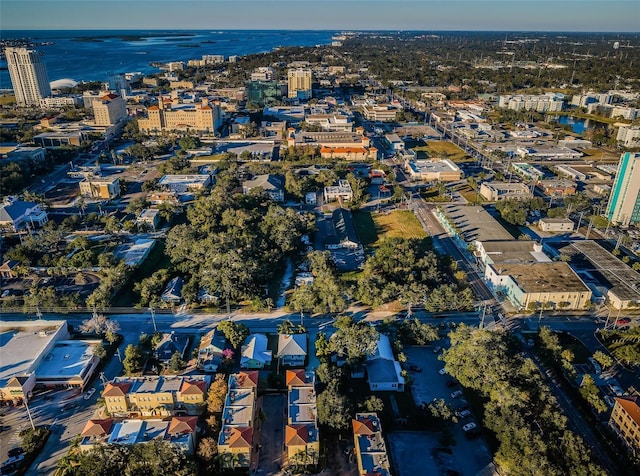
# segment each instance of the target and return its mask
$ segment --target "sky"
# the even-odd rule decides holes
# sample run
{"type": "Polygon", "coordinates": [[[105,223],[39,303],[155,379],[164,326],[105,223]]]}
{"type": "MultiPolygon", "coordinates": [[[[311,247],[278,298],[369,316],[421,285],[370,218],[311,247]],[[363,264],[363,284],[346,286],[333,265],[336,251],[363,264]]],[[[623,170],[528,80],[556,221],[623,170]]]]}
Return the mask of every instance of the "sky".
{"type": "Polygon", "coordinates": [[[531,31],[638,32],[640,28],[640,0],[295,0],[28,0],[0,0],[0,30],[26,30],[161,29],[224,29],[355,30],[430,30],[531,31]]]}

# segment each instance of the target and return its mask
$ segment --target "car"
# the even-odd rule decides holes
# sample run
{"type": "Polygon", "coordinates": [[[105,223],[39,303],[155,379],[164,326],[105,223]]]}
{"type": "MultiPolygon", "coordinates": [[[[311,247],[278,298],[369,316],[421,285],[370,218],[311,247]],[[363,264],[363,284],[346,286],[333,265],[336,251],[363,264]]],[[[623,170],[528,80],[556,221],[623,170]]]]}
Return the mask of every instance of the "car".
{"type": "Polygon", "coordinates": [[[77,407],[77,403],[73,402],[69,402],[64,405],[63,404],[62,411],[66,411],[74,408],[77,407]]]}
{"type": "Polygon", "coordinates": [[[8,297],[11,293],[11,290],[7,290],[9,289],[3,291],[0,297],[4,298],[8,297]]]}
{"type": "Polygon", "coordinates": [[[84,395],[84,399],[87,400],[88,400],[95,394],[96,390],[95,388],[92,388],[84,395]]]}
{"type": "Polygon", "coordinates": [[[433,353],[435,354],[439,353],[442,349],[442,347],[438,346],[433,349],[433,353]]]}
{"type": "Polygon", "coordinates": [[[471,422],[463,426],[463,431],[467,432],[472,430],[476,428],[477,426],[475,422],[471,422]]]}
{"type": "Polygon", "coordinates": [[[631,319],[626,317],[622,318],[620,318],[616,320],[617,325],[625,325],[630,323],[631,321],[631,319]]]}
{"type": "Polygon", "coordinates": [[[14,457],[20,455],[24,453],[24,449],[21,447],[17,447],[10,449],[7,453],[7,455],[9,458],[14,457]]]}
{"type": "Polygon", "coordinates": [[[456,412],[458,417],[463,418],[464,418],[470,415],[471,414],[470,410],[461,410],[463,411],[456,412]]]}
{"type": "Polygon", "coordinates": [[[447,373],[445,368],[442,368],[437,372],[441,375],[445,375],[447,373]]]}
{"type": "Polygon", "coordinates": [[[408,364],[407,367],[410,371],[419,372],[421,372],[422,368],[417,365],[413,364],[408,364]]]}
{"type": "Polygon", "coordinates": [[[455,399],[456,398],[460,397],[462,395],[462,391],[461,390],[457,390],[453,392],[452,392],[450,396],[455,399]]]}
{"type": "Polygon", "coordinates": [[[446,386],[449,387],[453,387],[457,385],[458,384],[457,380],[454,379],[450,379],[446,382],[446,386]]]}

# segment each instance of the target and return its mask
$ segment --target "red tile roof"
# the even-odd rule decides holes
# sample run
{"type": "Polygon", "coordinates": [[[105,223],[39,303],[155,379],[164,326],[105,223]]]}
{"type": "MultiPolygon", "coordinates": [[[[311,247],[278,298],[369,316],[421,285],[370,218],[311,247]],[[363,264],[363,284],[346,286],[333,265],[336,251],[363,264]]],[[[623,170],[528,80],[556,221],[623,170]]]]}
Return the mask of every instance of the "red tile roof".
{"type": "Polygon", "coordinates": [[[373,420],[369,418],[364,418],[366,419],[360,420],[352,419],[353,433],[357,435],[369,435],[375,433],[376,429],[373,424],[373,420]]]}
{"type": "Polygon", "coordinates": [[[201,394],[203,395],[206,391],[206,381],[197,381],[185,380],[182,384],[180,392],[183,394],[201,394]]]}
{"type": "Polygon", "coordinates": [[[169,434],[172,435],[188,433],[194,433],[196,429],[198,418],[197,416],[182,416],[180,417],[173,417],[170,423],[168,431],[169,434]]]}
{"type": "Polygon", "coordinates": [[[230,434],[228,442],[228,446],[232,448],[248,448],[252,447],[253,439],[253,427],[245,427],[241,428],[232,428],[230,434]]]}
{"type": "Polygon", "coordinates": [[[110,93],[105,95],[99,98],[102,100],[111,100],[119,97],[119,96],[112,93],[110,93]]]}
{"type": "Polygon", "coordinates": [[[296,425],[287,425],[285,429],[285,445],[289,446],[293,446],[306,445],[308,441],[308,437],[309,431],[306,424],[298,424],[296,425]]]}
{"type": "Polygon", "coordinates": [[[108,383],[102,395],[103,397],[124,396],[128,391],[130,387],[130,383],[124,382],[126,383],[108,383]]]}
{"type": "Polygon", "coordinates": [[[625,397],[621,398],[617,397],[619,398],[614,398],[615,402],[621,406],[624,411],[628,414],[637,425],[640,425],[640,407],[638,403],[638,397],[625,397]]]}
{"type": "Polygon", "coordinates": [[[86,423],[84,428],[81,433],[81,436],[85,437],[88,436],[102,436],[108,434],[110,429],[113,424],[113,419],[92,419],[86,423]]]}

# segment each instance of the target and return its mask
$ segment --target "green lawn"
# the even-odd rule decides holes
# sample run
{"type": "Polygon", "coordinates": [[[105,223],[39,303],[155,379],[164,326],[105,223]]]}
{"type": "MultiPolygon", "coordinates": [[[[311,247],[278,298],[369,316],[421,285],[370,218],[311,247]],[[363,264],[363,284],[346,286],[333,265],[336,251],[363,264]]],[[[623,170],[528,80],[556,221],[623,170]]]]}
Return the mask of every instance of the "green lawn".
{"type": "Polygon", "coordinates": [[[418,154],[418,158],[423,158],[423,154],[420,154],[420,152],[426,153],[427,156],[436,158],[449,159],[455,162],[461,162],[472,161],[474,160],[459,147],[451,142],[447,141],[427,141],[425,146],[419,146],[414,149],[418,154]]]}
{"type": "Polygon", "coordinates": [[[412,211],[404,210],[399,210],[386,213],[370,212],[357,212],[353,214],[357,233],[364,246],[370,248],[374,248],[378,246],[380,242],[390,237],[397,237],[423,239],[428,236],[415,216],[412,211]]]}

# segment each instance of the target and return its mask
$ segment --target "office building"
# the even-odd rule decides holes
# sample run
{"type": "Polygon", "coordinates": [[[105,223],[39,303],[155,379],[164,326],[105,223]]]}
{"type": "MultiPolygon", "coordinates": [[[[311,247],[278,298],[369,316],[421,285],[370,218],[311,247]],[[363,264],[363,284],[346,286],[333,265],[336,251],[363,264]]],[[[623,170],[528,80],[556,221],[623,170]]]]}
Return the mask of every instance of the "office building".
{"type": "Polygon", "coordinates": [[[220,106],[208,103],[207,99],[202,99],[201,103],[189,104],[173,104],[169,98],[165,99],[161,97],[157,104],[148,108],[148,118],[138,120],[139,128],[141,132],[152,133],[157,133],[164,130],[171,130],[196,131],[208,133],[213,133],[221,124],[220,106]]]}
{"type": "Polygon", "coordinates": [[[124,120],[127,116],[126,104],[123,98],[113,93],[109,93],[92,102],[92,106],[96,125],[101,126],[109,126],[114,125],[124,120]]]}
{"type": "Polygon", "coordinates": [[[630,450],[636,452],[640,451],[640,406],[638,403],[638,397],[624,397],[622,398],[614,398],[615,403],[609,421],[609,425],[620,438],[626,443],[630,450]]]}
{"type": "Polygon", "coordinates": [[[40,107],[40,100],[51,95],[51,90],[45,65],[41,60],[40,54],[35,50],[24,48],[15,48],[11,47],[5,49],[5,54],[8,68],[16,99],[18,106],[31,106],[40,107]]]}
{"type": "Polygon", "coordinates": [[[282,87],[278,81],[250,81],[247,85],[246,89],[247,101],[259,106],[264,106],[280,100],[282,99],[282,87]]]}
{"type": "Polygon", "coordinates": [[[616,139],[621,146],[628,147],[636,147],[640,146],[640,126],[622,126],[618,128],[618,133],[616,139]]]}
{"type": "Polygon", "coordinates": [[[310,69],[303,68],[299,69],[290,69],[288,72],[288,98],[309,99],[312,97],[312,72],[310,69]]]}
{"type": "Polygon", "coordinates": [[[130,85],[125,73],[117,73],[109,76],[108,80],[108,84],[109,90],[114,92],[119,95],[126,97],[131,91],[130,85]]]}
{"type": "Polygon", "coordinates": [[[614,224],[625,226],[640,223],[640,153],[627,152],[622,154],[613,186],[607,207],[606,218],[614,224]]]}
{"type": "Polygon", "coordinates": [[[270,67],[259,67],[251,73],[251,81],[272,81],[277,79],[276,73],[274,69],[270,67]]]}
{"type": "Polygon", "coordinates": [[[79,182],[80,194],[84,197],[89,197],[95,199],[102,199],[111,200],[119,196],[120,193],[119,178],[104,178],[95,177],[91,178],[85,178],[83,181],[79,182]]]}
{"type": "Polygon", "coordinates": [[[511,199],[525,199],[532,198],[533,194],[527,185],[520,183],[513,183],[497,182],[485,183],[487,182],[481,184],[480,191],[480,195],[485,199],[489,201],[497,201],[511,199]]]}

